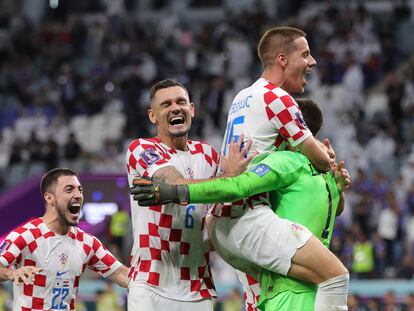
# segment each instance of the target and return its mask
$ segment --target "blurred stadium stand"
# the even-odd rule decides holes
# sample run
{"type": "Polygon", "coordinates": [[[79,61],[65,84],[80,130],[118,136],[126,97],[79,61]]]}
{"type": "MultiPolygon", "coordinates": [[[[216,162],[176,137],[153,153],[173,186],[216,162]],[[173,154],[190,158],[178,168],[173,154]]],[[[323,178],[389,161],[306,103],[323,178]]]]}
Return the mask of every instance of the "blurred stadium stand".
{"type": "MultiPolygon", "coordinates": [[[[339,158],[345,160],[353,179],[353,185],[344,214],[338,220],[331,247],[352,273],[350,310],[413,310],[414,270],[414,1],[337,1],[207,0],[2,0],[0,4],[0,194],[0,236],[29,217],[39,216],[43,212],[37,187],[40,174],[55,166],[69,166],[81,173],[91,213],[97,210],[95,203],[115,203],[104,207],[109,215],[118,208],[128,210],[128,199],[124,173],[125,148],[132,138],[150,136],[155,132],[145,117],[149,87],[156,80],[173,77],[188,85],[197,111],[190,137],[206,140],[219,148],[231,97],[258,77],[262,69],[255,50],[260,35],[266,28],[277,25],[297,26],[307,31],[312,53],[319,64],[309,77],[306,95],[318,102],[324,111],[325,123],[320,137],[330,137],[339,158]]],[[[228,310],[223,301],[239,298],[231,289],[238,286],[235,276],[227,265],[217,259],[213,265],[220,296],[216,310],[228,310]]],[[[90,301],[99,289],[106,290],[103,282],[88,275],[90,282],[83,282],[87,310],[96,308],[90,301]]],[[[99,234],[100,238],[111,243],[108,227],[110,215],[99,216],[104,220],[87,228],[99,234]]],[[[121,249],[111,246],[123,258],[127,258],[132,237],[127,235],[121,249]]],[[[82,225],[89,226],[86,217],[82,225]]]]}

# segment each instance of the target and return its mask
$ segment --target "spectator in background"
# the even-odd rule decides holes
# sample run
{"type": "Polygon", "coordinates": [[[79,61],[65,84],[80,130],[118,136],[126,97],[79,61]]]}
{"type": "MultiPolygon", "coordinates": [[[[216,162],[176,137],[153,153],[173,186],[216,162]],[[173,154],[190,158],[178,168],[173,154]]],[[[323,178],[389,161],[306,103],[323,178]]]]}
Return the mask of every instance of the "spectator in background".
{"type": "Polygon", "coordinates": [[[243,304],[243,298],[238,288],[233,288],[230,293],[230,297],[224,301],[223,301],[221,310],[224,311],[238,311],[242,310],[243,304]]]}
{"type": "Polygon", "coordinates": [[[116,244],[121,251],[123,248],[123,244],[124,238],[126,234],[129,229],[129,219],[130,219],[129,215],[126,211],[122,210],[118,210],[118,211],[111,215],[110,224],[109,226],[112,243],[116,244]]]}
{"type": "Polygon", "coordinates": [[[405,298],[403,309],[403,311],[414,311],[414,293],[409,293],[405,298]]]}
{"type": "Polygon", "coordinates": [[[401,305],[398,303],[394,292],[393,291],[389,291],[384,295],[383,300],[383,304],[381,310],[384,311],[401,311],[403,310],[401,305]]]}
{"type": "Polygon", "coordinates": [[[11,296],[5,289],[3,285],[4,284],[0,284],[0,311],[6,311],[11,310],[12,301],[11,296]]]}
{"type": "Polygon", "coordinates": [[[105,290],[100,290],[97,292],[96,311],[121,311],[122,309],[120,304],[118,295],[114,289],[113,284],[110,282],[105,282],[106,286],[105,290]]]}
{"type": "Polygon", "coordinates": [[[64,158],[70,161],[76,160],[80,157],[81,153],[81,148],[78,142],[74,133],[70,133],[66,144],[64,147],[64,158]]]}
{"type": "Polygon", "coordinates": [[[369,311],[367,308],[360,303],[360,298],[355,294],[350,294],[348,297],[348,311],[369,311]]]}
{"type": "Polygon", "coordinates": [[[357,236],[357,241],[353,245],[353,257],[352,270],[358,278],[363,278],[372,277],[372,273],[374,270],[374,252],[372,242],[368,240],[364,233],[359,232],[357,236]]]}

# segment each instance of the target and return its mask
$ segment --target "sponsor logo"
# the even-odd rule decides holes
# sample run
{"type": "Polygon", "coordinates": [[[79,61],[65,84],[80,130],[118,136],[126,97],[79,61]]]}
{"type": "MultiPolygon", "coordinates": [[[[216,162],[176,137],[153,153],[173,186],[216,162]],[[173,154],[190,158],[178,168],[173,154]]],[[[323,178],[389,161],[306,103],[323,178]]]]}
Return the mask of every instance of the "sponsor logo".
{"type": "Polygon", "coordinates": [[[145,150],[140,154],[140,156],[144,161],[146,163],[149,165],[150,165],[160,160],[160,156],[158,154],[154,149],[150,148],[145,150]]]}
{"type": "Polygon", "coordinates": [[[251,169],[251,171],[262,177],[270,171],[270,167],[264,164],[259,164],[251,169]]]}
{"type": "Polygon", "coordinates": [[[10,242],[8,242],[4,241],[0,246],[0,254],[1,256],[6,249],[7,249],[10,244],[10,242]]]}
{"type": "Polygon", "coordinates": [[[308,129],[308,127],[305,121],[304,120],[303,116],[301,112],[302,111],[297,111],[295,114],[295,120],[296,124],[300,127],[298,128],[304,129],[308,129]]]}
{"type": "Polygon", "coordinates": [[[67,273],[68,272],[70,271],[68,270],[66,271],[61,272],[57,271],[56,274],[56,276],[59,277],[67,273]]]}

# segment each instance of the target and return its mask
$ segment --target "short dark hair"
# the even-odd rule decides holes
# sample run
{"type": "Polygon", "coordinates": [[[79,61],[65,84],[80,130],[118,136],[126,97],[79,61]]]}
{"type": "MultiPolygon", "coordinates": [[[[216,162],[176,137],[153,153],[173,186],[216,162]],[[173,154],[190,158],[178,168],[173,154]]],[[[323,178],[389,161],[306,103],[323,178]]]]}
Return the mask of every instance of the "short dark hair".
{"type": "Polygon", "coordinates": [[[323,123],[323,115],[321,110],[317,103],[309,99],[305,98],[299,98],[295,100],[298,104],[302,113],[305,122],[310,130],[314,136],[316,136],[321,128],[323,123]]]}
{"type": "Polygon", "coordinates": [[[292,42],[299,37],[306,37],[306,33],[298,28],[290,27],[276,27],[270,29],[266,31],[260,40],[258,46],[258,55],[261,61],[265,68],[274,64],[275,55],[280,53],[284,53],[288,54],[294,50],[295,46],[292,42]]]}
{"type": "Polygon", "coordinates": [[[188,91],[184,85],[175,80],[171,79],[167,79],[160,81],[153,85],[150,90],[150,103],[154,99],[156,92],[160,90],[161,89],[169,88],[171,87],[178,86],[182,88],[186,91],[187,94],[189,94],[188,91]]]}
{"type": "Polygon", "coordinates": [[[67,168],[56,168],[49,171],[42,176],[40,184],[40,191],[42,195],[42,198],[45,193],[46,192],[50,191],[50,189],[57,181],[59,177],[64,176],[76,176],[76,172],[74,170],[67,168]]]}

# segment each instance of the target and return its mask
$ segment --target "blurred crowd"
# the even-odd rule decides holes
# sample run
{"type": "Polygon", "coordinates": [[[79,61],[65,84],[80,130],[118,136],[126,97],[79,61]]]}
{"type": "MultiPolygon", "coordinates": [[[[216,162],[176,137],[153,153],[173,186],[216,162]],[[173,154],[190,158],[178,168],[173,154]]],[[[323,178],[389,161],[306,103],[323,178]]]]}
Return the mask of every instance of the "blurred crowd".
{"type": "MultiPolygon", "coordinates": [[[[136,14],[127,14],[126,1],[97,1],[94,10],[85,13],[46,9],[42,20],[36,22],[21,14],[10,14],[14,6],[0,9],[0,193],[28,177],[57,166],[70,166],[81,172],[109,172],[124,173],[125,148],[132,138],[151,136],[153,131],[146,115],[149,88],[154,81],[172,76],[188,86],[192,100],[196,105],[196,114],[190,136],[195,139],[204,139],[219,148],[225,125],[225,117],[232,98],[237,92],[259,77],[261,66],[255,52],[258,40],[265,28],[281,24],[296,26],[307,32],[312,53],[319,64],[308,78],[307,96],[318,102],[324,111],[325,122],[321,137],[329,137],[337,151],[338,158],[345,160],[353,179],[344,214],[338,219],[331,247],[348,267],[355,278],[412,278],[414,274],[414,66],[413,58],[414,48],[412,1],[395,1],[381,7],[345,4],[341,2],[300,1],[300,11],[293,6],[275,13],[268,10],[269,1],[253,1],[248,10],[227,10],[221,19],[194,22],[181,16],[180,12],[158,0],[157,18],[138,19],[136,14]]],[[[350,310],[378,310],[356,307],[350,310]]],[[[361,301],[365,306],[372,302],[361,301]]]]}

